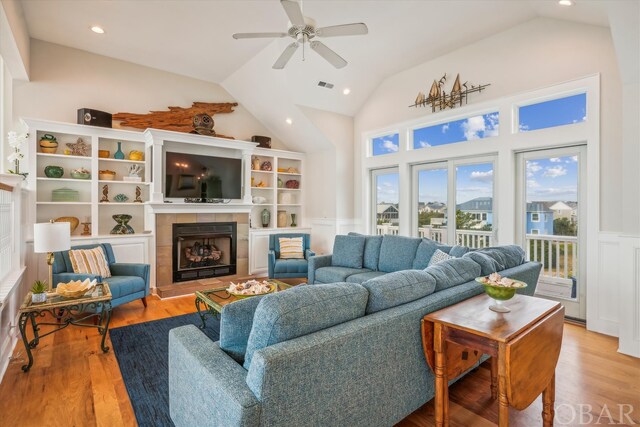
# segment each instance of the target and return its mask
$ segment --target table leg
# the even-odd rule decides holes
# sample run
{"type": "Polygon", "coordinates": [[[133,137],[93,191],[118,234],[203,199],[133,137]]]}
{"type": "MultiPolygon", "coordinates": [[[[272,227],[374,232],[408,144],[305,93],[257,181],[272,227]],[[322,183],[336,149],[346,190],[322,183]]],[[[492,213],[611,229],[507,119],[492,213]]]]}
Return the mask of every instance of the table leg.
{"type": "Polygon", "coordinates": [[[555,372],[549,383],[542,393],[543,407],[542,418],[543,416],[543,427],[552,427],[554,419],[555,412],[554,408],[555,394],[555,372]]]}
{"type": "Polygon", "coordinates": [[[202,323],[202,326],[200,326],[200,329],[205,329],[206,327],[206,315],[207,311],[202,312],[201,307],[201,301],[197,296],[195,300],[195,305],[197,309],[198,314],[201,319],[202,323]]]}
{"type": "Polygon", "coordinates": [[[436,427],[448,427],[448,384],[446,372],[446,345],[445,336],[446,332],[441,324],[435,322],[434,329],[434,341],[435,367],[434,371],[435,377],[435,423],[436,427]]]}
{"type": "Polygon", "coordinates": [[[39,343],[39,328],[36,322],[36,315],[35,313],[31,313],[29,317],[31,322],[34,338],[31,342],[30,345],[31,348],[36,348],[39,343]]]}
{"type": "Polygon", "coordinates": [[[26,327],[28,318],[32,317],[33,313],[24,313],[20,315],[19,322],[19,328],[21,335],[25,348],[26,353],[28,358],[28,364],[22,366],[22,370],[26,373],[30,369],[33,364],[33,358],[30,345],[27,338],[26,331],[26,327]]]}
{"type": "Polygon", "coordinates": [[[498,423],[499,427],[509,427],[509,402],[507,394],[507,384],[506,361],[506,347],[504,343],[500,343],[499,346],[496,364],[498,365],[498,393],[499,415],[499,421],[498,423]]]}
{"type": "MultiPolygon", "coordinates": [[[[107,346],[105,346],[106,337],[107,337],[110,320],[111,314],[111,310],[112,310],[110,301],[105,304],[103,304],[102,311],[107,313],[106,314],[106,320],[105,325],[102,331],[102,333],[101,348],[104,353],[108,352],[110,348],[107,346]]],[[[102,318],[102,313],[101,316],[102,318]]]]}
{"type": "Polygon", "coordinates": [[[491,396],[493,400],[498,399],[498,365],[497,356],[493,356],[490,358],[491,368],[491,396]]]}

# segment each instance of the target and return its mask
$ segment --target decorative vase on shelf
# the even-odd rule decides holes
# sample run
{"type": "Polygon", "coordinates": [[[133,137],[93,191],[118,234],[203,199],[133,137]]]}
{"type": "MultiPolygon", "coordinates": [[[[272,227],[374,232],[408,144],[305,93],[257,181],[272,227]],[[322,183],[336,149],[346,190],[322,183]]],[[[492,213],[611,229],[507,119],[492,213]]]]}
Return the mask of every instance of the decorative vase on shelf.
{"type": "Polygon", "coordinates": [[[122,143],[118,141],[117,144],[118,148],[116,152],[114,154],[114,159],[117,159],[122,160],[125,158],[125,154],[124,153],[121,149],[121,145],[122,143]]]}
{"type": "Polygon", "coordinates": [[[277,227],[282,228],[287,226],[287,212],[283,210],[279,210],[277,213],[277,227]]]}
{"type": "Polygon", "coordinates": [[[277,187],[279,188],[283,188],[284,184],[284,183],[280,177],[278,177],[277,183],[277,187]]]}
{"type": "Polygon", "coordinates": [[[134,229],[130,226],[128,224],[132,217],[131,215],[125,214],[116,214],[111,217],[117,222],[117,225],[111,230],[110,234],[133,234],[135,233],[134,229]]]}
{"type": "Polygon", "coordinates": [[[45,176],[51,178],[61,178],[64,174],[64,170],[63,168],[59,166],[50,165],[45,167],[44,172],[45,176]]]}
{"type": "Polygon", "coordinates": [[[271,215],[269,210],[265,208],[261,213],[261,222],[263,227],[266,228],[268,227],[270,223],[270,219],[271,215]]]}
{"type": "Polygon", "coordinates": [[[290,226],[293,227],[297,227],[296,220],[296,214],[294,213],[291,214],[291,219],[292,221],[290,226]]]}

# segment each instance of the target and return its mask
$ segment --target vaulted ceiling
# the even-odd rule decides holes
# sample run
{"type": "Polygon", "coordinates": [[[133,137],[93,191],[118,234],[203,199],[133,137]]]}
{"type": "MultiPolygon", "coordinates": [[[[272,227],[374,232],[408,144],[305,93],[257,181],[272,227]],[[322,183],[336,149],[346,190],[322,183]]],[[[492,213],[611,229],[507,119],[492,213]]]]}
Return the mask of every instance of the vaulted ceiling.
{"type": "MultiPolygon", "coordinates": [[[[607,26],[607,1],[577,1],[572,8],[561,8],[555,0],[419,1],[343,1],[303,0],[302,5],[304,14],[315,19],[319,27],[354,22],[365,22],[370,30],[368,35],[325,39],[325,43],[350,62],[347,67],[337,70],[306,48],[304,62],[300,48],[282,73],[292,103],[349,115],[354,115],[373,90],[388,76],[539,16],[543,16],[607,26]],[[336,87],[331,90],[316,86],[319,80],[333,83],[336,87]],[[350,96],[343,96],[342,89],[351,88],[350,96]]],[[[22,4],[31,37],[183,75],[218,83],[234,79],[234,74],[253,61],[257,66],[253,71],[255,76],[273,72],[270,66],[291,39],[270,40],[266,39],[234,40],[231,36],[234,32],[287,31],[288,19],[277,0],[246,1],[200,0],[159,1],[155,0],[104,1],[82,0],[23,0],[22,4]],[[101,37],[88,30],[93,25],[99,25],[107,31],[101,37]],[[255,58],[260,56],[265,59],[256,63],[255,58]]]]}

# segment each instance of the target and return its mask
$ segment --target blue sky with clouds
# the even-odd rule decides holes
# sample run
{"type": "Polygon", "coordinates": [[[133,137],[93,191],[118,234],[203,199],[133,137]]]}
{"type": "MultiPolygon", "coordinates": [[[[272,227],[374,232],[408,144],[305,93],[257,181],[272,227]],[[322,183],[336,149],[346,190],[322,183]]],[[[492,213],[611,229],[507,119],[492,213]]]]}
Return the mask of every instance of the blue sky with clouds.
{"type": "Polygon", "coordinates": [[[499,116],[497,112],[449,122],[413,130],[413,141],[414,149],[424,148],[455,143],[460,142],[497,136],[499,131],[499,116]]]}
{"type": "Polygon", "coordinates": [[[373,155],[376,156],[386,154],[391,154],[397,152],[399,148],[399,134],[394,134],[377,137],[372,139],[372,145],[373,155]]]}
{"type": "Polygon", "coordinates": [[[577,201],[578,181],[578,156],[550,157],[526,161],[527,185],[526,184],[527,202],[536,201],[577,201]]]}
{"type": "Polygon", "coordinates": [[[523,132],[552,127],[582,122],[586,120],[586,94],[579,94],[567,97],[525,106],[519,108],[519,130],[523,132]]]}

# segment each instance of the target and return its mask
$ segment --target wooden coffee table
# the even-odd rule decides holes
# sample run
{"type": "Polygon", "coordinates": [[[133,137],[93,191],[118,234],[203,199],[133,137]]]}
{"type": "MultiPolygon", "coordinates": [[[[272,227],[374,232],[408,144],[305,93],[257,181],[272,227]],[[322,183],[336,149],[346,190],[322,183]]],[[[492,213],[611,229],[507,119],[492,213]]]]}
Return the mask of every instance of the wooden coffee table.
{"type": "MultiPolygon", "coordinates": [[[[223,307],[228,304],[240,300],[226,291],[229,286],[223,286],[206,290],[194,292],[196,296],[195,303],[199,315],[202,321],[201,329],[206,328],[206,318],[208,314],[214,317],[218,317],[221,315],[223,307]]],[[[281,291],[293,287],[293,286],[275,279],[269,279],[268,281],[276,286],[275,292],[281,291]]]]}
{"type": "Polygon", "coordinates": [[[491,395],[499,400],[499,427],[508,427],[508,406],[521,410],[527,408],[542,392],[543,398],[543,426],[553,427],[555,391],[555,369],[561,348],[564,318],[564,307],[558,302],[516,294],[514,298],[505,303],[512,311],[508,313],[497,313],[488,308],[495,301],[483,294],[425,316],[422,321],[423,346],[426,358],[435,375],[435,415],[436,427],[448,426],[448,383],[472,367],[478,362],[483,353],[491,356],[491,395]]]}

